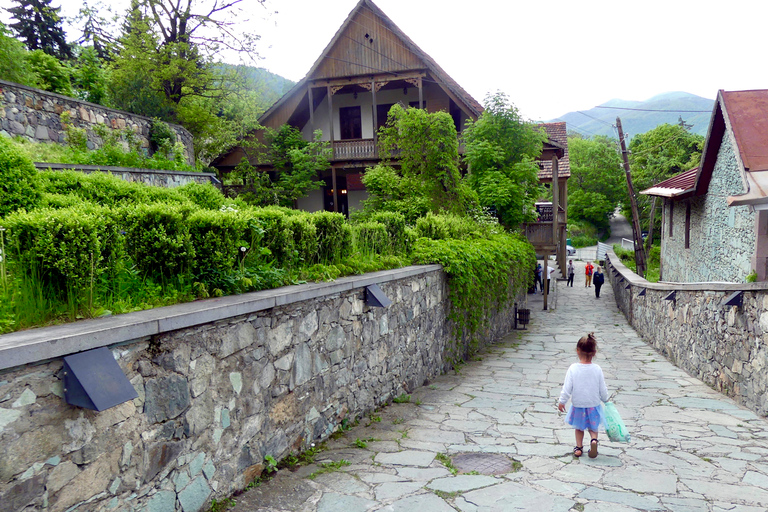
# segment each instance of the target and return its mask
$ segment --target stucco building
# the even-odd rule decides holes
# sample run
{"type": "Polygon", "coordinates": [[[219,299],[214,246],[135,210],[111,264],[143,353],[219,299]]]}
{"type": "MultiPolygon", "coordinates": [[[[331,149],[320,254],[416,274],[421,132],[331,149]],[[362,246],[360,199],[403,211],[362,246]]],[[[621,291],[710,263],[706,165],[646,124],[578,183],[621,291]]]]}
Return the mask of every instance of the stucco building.
{"type": "Polygon", "coordinates": [[[663,198],[661,245],[661,280],[677,282],[744,282],[753,271],[759,280],[768,280],[768,90],[736,91],[728,92],[720,90],[717,97],[704,147],[700,166],[657,184],[641,193],[663,198]]]}

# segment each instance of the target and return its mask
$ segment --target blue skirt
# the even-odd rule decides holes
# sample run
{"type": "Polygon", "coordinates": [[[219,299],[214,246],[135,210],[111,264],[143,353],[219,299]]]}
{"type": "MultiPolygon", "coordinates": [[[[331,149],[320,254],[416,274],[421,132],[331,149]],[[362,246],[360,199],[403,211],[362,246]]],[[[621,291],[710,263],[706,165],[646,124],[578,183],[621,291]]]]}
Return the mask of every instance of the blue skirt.
{"type": "Polygon", "coordinates": [[[582,408],[571,406],[566,415],[565,423],[578,430],[585,430],[598,431],[600,428],[605,429],[605,417],[602,404],[595,407],[582,408]]]}

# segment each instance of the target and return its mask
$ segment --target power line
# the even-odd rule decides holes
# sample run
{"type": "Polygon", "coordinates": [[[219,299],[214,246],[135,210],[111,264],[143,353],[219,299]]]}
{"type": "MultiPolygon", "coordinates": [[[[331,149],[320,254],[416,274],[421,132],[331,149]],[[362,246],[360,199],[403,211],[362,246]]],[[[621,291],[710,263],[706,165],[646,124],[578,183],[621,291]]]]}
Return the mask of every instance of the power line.
{"type": "Polygon", "coordinates": [[[711,113],[711,110],[675,110],[653,109],[645,109],[637,108],[621,107],[597,106],[593,108],[624,110],[634,111],[655,112],[672,112],[679,113],[677,112],[690,113],[711,113]]]}
{"type": "Polygon", "coordinates": [[[576,111],[576,112],[581,114],[592,119],[607,125],[613,127],[613,125],[603,120],[590,115],[582,111],[576,111]]]}

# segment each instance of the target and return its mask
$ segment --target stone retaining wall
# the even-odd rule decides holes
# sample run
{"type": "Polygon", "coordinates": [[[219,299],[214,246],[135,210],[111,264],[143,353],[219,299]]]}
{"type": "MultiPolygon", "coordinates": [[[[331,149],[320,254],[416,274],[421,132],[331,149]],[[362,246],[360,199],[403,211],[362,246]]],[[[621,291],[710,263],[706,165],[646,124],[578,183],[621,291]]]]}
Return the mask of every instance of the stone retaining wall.
{"type": "Polygon", "coordinates": [[[665,355],[671,362],[712,387],[736,400],[761,415],[768,415],[768,318],[768,283],[649,283],[624,266],[611,250],[606,265],[606,273],[612,286],[618,307],[643,339],[665,355]],[[743,291],[743,306],[722,306],[725,298],[739,291],[743,291]],[[674,291],[676,300],[663,300],[674,291]],[[645,289],[644,296],[638,295],[645,289]]]}
{"type": "Polygon", "coordinates": [[[38,170],[73,170],[87,174],[98,172],[108,173],[125,181],[143,183],[149,185],[171,188],[188,184],[193,182],[203,184],[210,183],[217,187],[221,188],[221,183],[214,173],[172,171],[106,166],[92,166],[68,164],[46,163],[40,163],[36,162],[35,165],[38,170]]]}
{"type": "MultiPolygon", "coordinates": [[[[70,112],[70,122],[76,127],[86,129],[89,149],[101,148],[102,140],[93,130],[93,125],[102,124],[114,129],[130,128],[138,136],[143,148],[151,155],[150,141],[148,139],[152,118],[133,114],[105,107],[73,98],[10,82],[0,80],[0,135],[11,136],[22,136],[34,142],[50,142],[64,144],[65,138],[60,116],[65,111],[70,112]]],[[[192,135],[180,125],[169,124],[170,128],[175,132],[179,140],[184,144],[187,163],[191,165],[195,163],[192,135]]]]}
{"type": "MultiPolygon", "coordinates": [[[[327,438],[344,420],[358,418],[447,370],[453,329],[446,318],[449,306],[446,274],[436,265],[415,267],[237,296],[213,299],[159,309],[0,336],[0,384],[0,509],[11,510],[89,511],[120,510],[163,512],[205,510],[213,497],[222,498],[243,487],[260,474],[265,456],[283,457],[327,438]],[[68,405],[62,398],[61,356],[99,346],[108,346],[140,397],[99,413],[68,405]],[[365,286],[376,282],[393,303],[386,309],[366,306],[365,286]]],[[[512,304],[498,313],[480,341],[485,344],[509,331],[513,320],[512,304]]]]}

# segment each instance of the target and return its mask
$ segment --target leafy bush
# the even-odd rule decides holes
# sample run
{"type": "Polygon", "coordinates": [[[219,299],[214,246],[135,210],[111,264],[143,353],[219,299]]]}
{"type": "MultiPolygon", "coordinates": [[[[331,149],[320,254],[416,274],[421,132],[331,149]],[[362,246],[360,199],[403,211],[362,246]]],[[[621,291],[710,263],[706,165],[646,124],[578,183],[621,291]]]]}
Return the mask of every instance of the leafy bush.
{"type": "Polygon", "coordinates": [[[371,221],[383,224],[386,228],[389,239],[387,246],[387,253],[392,254],[405,254],[410,252],[409,240],[405,230],[406,229],[405,218],[402,214],[394,212],[379,212],[371,215],[371,221]]]}
{"type": "Polygon", "coordinates": [[[287,218],[287,224],[293,238],[293,245],[295,252],[295,263],[301,265],[306,265],[317,260],[318,250],[318,239],[316,226],[311,220],[309,215],[304,214],[302,215],[292,215],[287,218]]]}
{"type": "Polygon", "coordinates": [[[201,208],[212,210],[218,210],[225,204],[226,200],[225,196],[221,192],[221,191],[209,183],[204,184],[192,182],[175,189],[182,195],[201,208]]]}
{"type": "Polygon", "coordinates": [[[34,276],[54,295],[61,295],[65,290],[75,291],[91,287],[95,279],[108,270],[107,266],[116,260],[109,255],[120,251],[111,244],[118,243],[114,238],[114,226],[105,210],[89,205],[56,210],[38,209],[31,212],[20,212],[7,216],[4,220],[4,227],[8,229],[9,252],[15,253],[11,258],[19,262],[23,275],[34,276]]]}
{"type": "Polygon", "coordinates": [[[142,273],[162,281],[189,271],[191,263],[195,255],[186,221],[191,211],[190,207],[164,204],[141,204],[124,208],[120,215],[125,221],[124,229],[126,233],[126,249],[128,254],[142,273]]]}
{"type": "Polygon", "coordinates": [[[246,222],[242,215],[236,213],[206,210],[199,210],[192,213],[186,220],[195,256],[192,269],[196,275],[215,269],[221,271],[230,271],[236,269],[245,258],[247,252],[252,249],[243,238],[246,233],[246,222]]]}
{"type": "Polygon", "coordinates": [[[39,203],[40,193],[38,189],[37,172],[33,162],[20,151],[7,139],[0,135],[0,217],[21,208],[32,209],[39,203]]]}
{"type": "Polygon", "coordinates": [[[296,258],[293,235],[288,226],[288,216],[281,209],[269,208],[251,208],[245,211],[249,219],[253,219],[257,221],[257,225],[263,230],[261,238],[263,247],[267,249],[279,266],[285,266],[296,258]]]}
{"type": "Polygon", "coordinates": [[[351,253],[352,245],[352,236],[351,227],[346,223],[346,219],[342,214],[331,212],[319,212],[314,214],[310,217],[315,226],[317,231],[318,241],[318,258],[321,263],[331,263],[339,261],[351,253]]]}
{"type": "Polygon", "coordinates": [[[355,225],[352,229],[353,233],[353,239],[356,250],[365,254],[381,254],[390,252],[390,247],[388,234],[386,226],[382,223],[378,222],[367,222],[355,225]]]}
{"type": "Polygon", "coordinates": [[[579,235],[571,238],[571,244],[574,248],[578,248],[594,246],[598,244],[598,239],[583,235],[579,235]]]}
{"type": "Polygon", "coordinates": [[[446,214],[436,215],[430,213],[423,217],[418,219],[416,225],[416,231],[419,237],[424,237],[436,240],[449,239],[467,239],[475,237],[482,237],[492,233],[496,226],[482,226],[467,217],[446,214]]]}
{"type": "Polygon", "coordinates": [[[530,269],[535,266],[536,261],[533,247],[524,239],[518,236],[499,234],[486,239],[463,240],[451,239],[432,240],[427,238],[419,238],[416,242],[412,260],[416,264],[438,263],[442,265],[449,277],[449,294],[452,305],[449,317],[454,322],[457,338],[472,334],[486,324],[490,314],[513,296],[529,287],[532,276],[530,269]]]}

